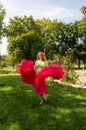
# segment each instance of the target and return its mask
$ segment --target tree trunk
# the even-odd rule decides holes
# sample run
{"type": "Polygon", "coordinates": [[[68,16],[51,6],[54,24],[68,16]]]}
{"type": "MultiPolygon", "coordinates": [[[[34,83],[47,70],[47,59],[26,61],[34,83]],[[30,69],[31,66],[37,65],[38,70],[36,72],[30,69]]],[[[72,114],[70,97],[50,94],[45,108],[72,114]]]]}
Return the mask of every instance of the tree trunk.
{"type": "Polygon", "coordinates": [[[80,58],[78,56],[78,69],[80,69],[80,58]]]}

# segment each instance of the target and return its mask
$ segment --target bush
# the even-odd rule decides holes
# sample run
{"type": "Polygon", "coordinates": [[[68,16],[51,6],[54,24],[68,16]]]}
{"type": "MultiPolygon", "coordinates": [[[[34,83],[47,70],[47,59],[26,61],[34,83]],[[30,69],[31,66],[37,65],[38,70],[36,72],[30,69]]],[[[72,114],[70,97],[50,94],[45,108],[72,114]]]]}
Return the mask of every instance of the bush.
{"type": "Polygon", "coordinates": [[[71,72],[73,71],[70,71],[66,74],[65,75],[63,79],[64,82],[66,82],[70,83],[75,84],[78,78],[78,77],[75,71],[71,72]]]}
{"type": "Polygon", "coordinates": [[[15,68],[7,67],[4,67],[0,68],[0,74],[5,74],[16,73],[16,72],[15,68]]]}
{"type": "Polygon", "coordinates": [[[77,80],[78,77],[74,69],[74,66],[72,58],[72,50],[69,48],[64,56],[58,55],[57,56],[55,60],[58,62],[56,63],[60,63],[62,65],[65,72],[65,73],[64,77],[62,81],[64,82],[71,83],[75,84],[77,80]]]}

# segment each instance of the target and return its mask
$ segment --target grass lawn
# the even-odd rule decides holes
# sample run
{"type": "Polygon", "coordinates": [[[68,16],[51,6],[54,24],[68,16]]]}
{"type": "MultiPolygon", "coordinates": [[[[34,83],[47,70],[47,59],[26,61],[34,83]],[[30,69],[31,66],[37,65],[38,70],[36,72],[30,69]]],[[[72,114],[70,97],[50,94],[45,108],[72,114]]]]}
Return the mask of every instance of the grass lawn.
{"type": "Polygon", "coordinates": [[[16,74],[2,74],[4,75],[0,75],[0,130],[86,130],[86,89],[80,88],[76,88],[69,86],[70,87],[66,87],[57,83],[47,83],[48,94],[46,95],[45,95],[47,100],[46,104],[42,105],[39,104],[39,99],[38,95],[35,94],[32,86],[29,86],[22,82],[20,76],[16,74]]]}

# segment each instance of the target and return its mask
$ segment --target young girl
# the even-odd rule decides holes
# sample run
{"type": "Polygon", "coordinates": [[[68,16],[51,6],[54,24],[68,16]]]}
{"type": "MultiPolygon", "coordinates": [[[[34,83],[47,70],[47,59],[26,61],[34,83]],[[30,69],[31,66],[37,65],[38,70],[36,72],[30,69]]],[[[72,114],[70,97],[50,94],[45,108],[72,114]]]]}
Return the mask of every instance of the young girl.
{"type": "MultiPolygon", "coordinates": [[[[43,52],[39,52],[37,55],[37,59],[35,63],[34,67],[36,74],[37,75],[42,69],[44,67],[48,65],[48,61],[47,63],[46,58],[43,52]]],[[[45,102],[44,93],[47,93],[46,87],[46,83],[43,83],[40,87],[41,90],[39,96],[40,94],[40,100],[41,100],[40,104],[43,104],[45,102]],[[45,88],[45,92],[41,89],[45,88]]]]}
{"type": "Polygon", "coordinates": [[[45,99],[44,94],[48,93],[47,92],[46,84],[45,79],[48,77],[53,77],[55,79],[59,79],[63,78],[64,75],[64,71],[62,67],[60,67],[62,66],[58,64],[54,64],[48,65],[48,61],[47,63],[45,56],[43,52],[39,52],[37,55],[37,60],[36,60],[34,65],[33,61],[25,59],[22,60],[21,63],[20,62],[17,66],[17,71],[20,75],[21,74],[22,81],[28,84],[29,84],[33,85],[36,95],[37,93],[40,97],[40,101],[41,100],[40,104],[41,104],[45,103],[45,99]]]}

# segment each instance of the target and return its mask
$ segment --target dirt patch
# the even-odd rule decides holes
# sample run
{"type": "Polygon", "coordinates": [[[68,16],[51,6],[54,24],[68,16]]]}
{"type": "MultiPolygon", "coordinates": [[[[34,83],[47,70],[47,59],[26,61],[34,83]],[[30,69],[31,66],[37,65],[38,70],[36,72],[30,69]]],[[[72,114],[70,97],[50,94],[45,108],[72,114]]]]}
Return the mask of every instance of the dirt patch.
{"type": "Polygon", "coordinates": [[[82,87],[86,87],[86,70],[76,70],[78,77],[78,81],[77,79],[76,85],[78,85],[82,87]]]}

